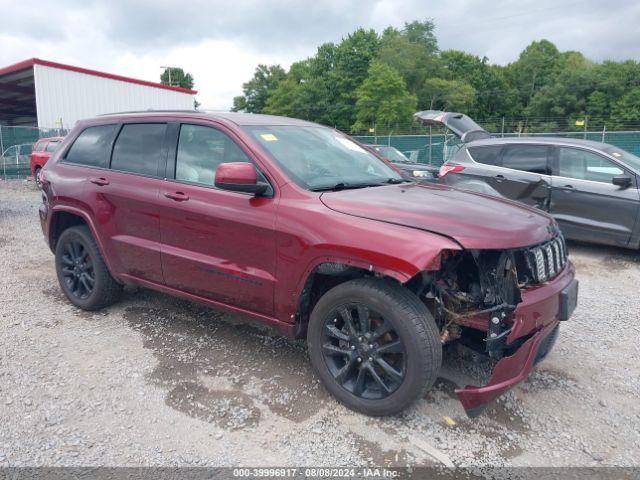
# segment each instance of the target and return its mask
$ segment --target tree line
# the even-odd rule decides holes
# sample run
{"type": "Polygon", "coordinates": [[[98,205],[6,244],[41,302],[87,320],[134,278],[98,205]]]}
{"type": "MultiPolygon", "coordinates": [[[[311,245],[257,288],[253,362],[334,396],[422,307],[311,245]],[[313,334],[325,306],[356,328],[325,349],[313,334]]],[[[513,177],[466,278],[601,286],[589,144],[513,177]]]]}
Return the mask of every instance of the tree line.
{"type": "Polygon", "coordinates": [[[315,56],[293,63],[287,72],[279,65],[258,65],[252,78],[243,85],[243,95],[234,98],[232,110],[290,116],[310,120],[354,133],[403,133],[412,128],[412,114],[418,110],[433,109],[464,112],[491,131],[524,132],[560,130],[569,131],[582,130],[585,121],[590,129],[631,129],[640,126],[640,64],[634,60],[594,62],[577,51],[561,51],[549,40],[534,41],[521,52],[517,60],[507,65],[491,64],[488,59],[457,50],[439,50],[434,23],[428,20],[405,23],[402,28],[388,27],[380,34],[371,29],[359,28],[337,43],[326,43],[318,47],[315,56]]]}

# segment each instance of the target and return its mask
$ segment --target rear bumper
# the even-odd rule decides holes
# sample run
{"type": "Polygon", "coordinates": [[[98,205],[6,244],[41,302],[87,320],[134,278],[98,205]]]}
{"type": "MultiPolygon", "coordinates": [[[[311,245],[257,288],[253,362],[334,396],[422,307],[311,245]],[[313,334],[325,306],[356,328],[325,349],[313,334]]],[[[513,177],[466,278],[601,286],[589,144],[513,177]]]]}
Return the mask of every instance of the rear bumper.
{"type": "Polygon", "coordinates": [[[524,337],[529,337],[512,355],[502,358],[495,366],[489,381],[485,386],[475,386],[469,385],[455,392],[470,418],[479,415],[489,403],[514,386],[528,377],[534,367],[550,350],[555,339],[554,331],[560,322],[567,319],[565,292],[573,287],[577,289],[577,282],[574,278],[576,269],[569,262],[564,271],[553,280],[543,285],[522,292],[522,301],[513,314],[513,324],[511,332],[506,340],[507,346],[524,337]]]}

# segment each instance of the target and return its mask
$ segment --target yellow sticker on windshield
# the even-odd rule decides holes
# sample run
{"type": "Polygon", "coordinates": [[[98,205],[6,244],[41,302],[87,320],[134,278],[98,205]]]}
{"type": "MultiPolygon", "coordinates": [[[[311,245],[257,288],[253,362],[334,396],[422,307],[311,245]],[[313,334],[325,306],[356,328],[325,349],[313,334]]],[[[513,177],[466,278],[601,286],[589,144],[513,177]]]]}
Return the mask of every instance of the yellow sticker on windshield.
{"type": "Polygon", "coordinates": [[[267,134],[262,134],[260,135],[263,140],[268,141],[276,141],[278,140],[276,136],[270,133],[265,133],[267,134]]]}

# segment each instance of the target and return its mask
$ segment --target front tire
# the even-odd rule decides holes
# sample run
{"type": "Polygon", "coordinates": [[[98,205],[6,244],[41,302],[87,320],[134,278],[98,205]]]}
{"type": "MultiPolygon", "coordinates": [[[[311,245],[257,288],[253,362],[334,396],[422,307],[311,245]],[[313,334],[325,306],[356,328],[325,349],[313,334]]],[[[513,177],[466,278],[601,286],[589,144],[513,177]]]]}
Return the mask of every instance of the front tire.
{"type": "Polygon", "coordinates": [[[85,310],[96,310],[110,305],[116,302],[120,297],[123,287],[110,275],[96,242],[87,226],[82,225],[69,228],[61,234],[56,246],[55,259],[56,271],[61,288],[69,300],[76,306],[85,310]]]}
{"type": "Polygon", "coordinates": [[[392,415],[398,413],[423,396],[436,380],[442,361],[442,349],[438,329],[428,309],[414,294],[400,285],[374,278],[362,278],[343,283],[330,290],[318,301],[311,315],[307,338],[311,363],[327,390],[350,409],[372,416],[392,415]]]}

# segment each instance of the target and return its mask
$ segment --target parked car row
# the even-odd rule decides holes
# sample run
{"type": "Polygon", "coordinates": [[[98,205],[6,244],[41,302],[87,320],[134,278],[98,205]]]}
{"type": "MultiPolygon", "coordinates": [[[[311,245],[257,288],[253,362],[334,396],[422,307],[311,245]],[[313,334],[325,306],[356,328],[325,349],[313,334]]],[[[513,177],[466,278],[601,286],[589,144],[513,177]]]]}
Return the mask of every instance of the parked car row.
{"type": "Polygon", "coordinates": [[[397,168],[340,132],[299,119],[238,113],[142,112],[98,117],[77,124],[39,173],[43,191],[40,217],[45,238],[55,257],[55,267],[61,288],[72,304],[90,311],[116,303],[125,284],[141,286],[240,313],[274,327],[288,337],[306,339],[311,363],[325,387],[349,408],[374,416],[398,413],[425,394],[439,375],[443,350],[455,344],[496,360],[495,371],[486,385],[461,387],[456,393],[470,417],[477,415],[493,400],[526,377],[549,352],[557,338],[560,323],[569,319],[577,303],[578,283],[556,220],[541,210],[506,200],[431,183],[406,180],[397,168]]]}

